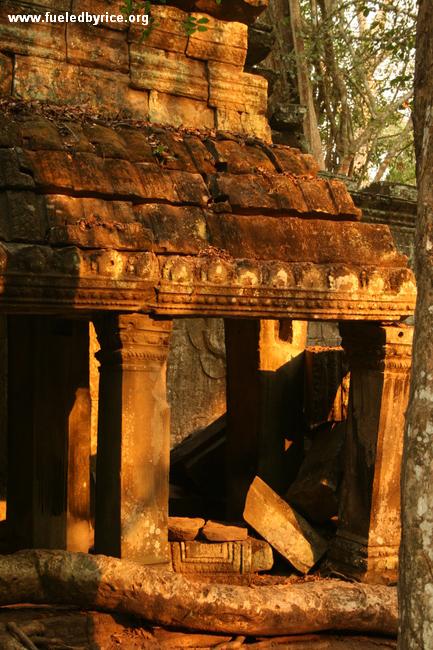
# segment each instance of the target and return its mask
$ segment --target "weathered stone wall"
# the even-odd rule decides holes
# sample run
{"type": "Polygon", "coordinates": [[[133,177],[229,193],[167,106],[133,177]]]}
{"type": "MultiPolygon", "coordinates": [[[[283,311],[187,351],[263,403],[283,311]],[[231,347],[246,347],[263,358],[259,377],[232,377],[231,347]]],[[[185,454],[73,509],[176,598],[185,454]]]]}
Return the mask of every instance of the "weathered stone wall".
{"type": "MultiPolygon", "coordinates": [[[[415,187],[401,184],[385,182],[376,183],[362,190],[351,189],[349,181],[347,185],[356,206],[362,209],[362,220],[374,224],[385,224],[389,226],[396,246],[399,251],[408,257],[409,264],[413,269],[414,255],[414,249],[415,223],[417,211],[417,191],[415,187]]],[[[339,346],[341,342],[337,323],[317,322],[309,322],[308,333],[308,346],[339,346]]],[[[328,174],[321,173],[322,176],[328,177],[328,174]]]]}
{"type": "Polygon", "coordinates": [[[167,378],[169,403],[171,407],[171,447],[175,446],[188,436],[205,427],[225,413],[226,409],[226,371],[223,319],[174,319],[168,362],[167,378]]]}
{"type": "Polygon", "coordinates": [[[388,224],[398,250],[408,256],[410,266],[413,267],[414,257],[414,247],[415,225],[417,210],[417,191],[415,187],[396,183],[383,182],[374,184],[359,192],[352,192],[352,196],[356,205],[363,210],[363,220],[372,223],[388,224]]]}
{"type": "Polygon", "coordinates": [[[268,7],[249,28],[249,37],[247,61],[247,70],[263,76],[269,81],[268,117],[272,131],[273,142],[309,150],[303,131],[303,123],[307,109],[299,104],[299,96],[294,67],[287,62],[293,54],[293,40],[290,19],[290,9],[288,0],[270,0],[268,7]]]}
{"type": "MultiPolygon", "coordinates": [[[[210,11],[221,18],[249,19],[265,5],[264,1],[252,4],[248,1],[233,3],[232,10],[202,0],[194,3],[172,2],[173,6],[153,6],[155,25],[147,39],[141,43],[143,27],[115,24],[97,26],[76,23],[26,24],[9,22],[8,14],[32,13],[45,15],[46,10],[58,14],[65,12],[120,13],[121,0],[25,0],[0,2],[0,97],[11,95],[18,100],[56,103],[66,107],[77,105],[89,112],[123,120],[140,120],[186,127],[225,130],[270,139],[270,130],[266,119],[267,101],[267,82],[262,77],[244,72],[248,41],[248,26],[239,22],[230,22],[207,15],[207,30],[188,36],[183,25],[188,14],[180,7],[210,11]]],[[[172,411],[172,446],[225,412],[225,380],[224,335],[221,320],[192,320],[176,322],[171,346],[168,375],[169,392],[172,411]]],[[[98,347],[95,335],[91,332],[92,454],[96,453],[97,409],[99,375],[93,354],[98,347]]],[[[198,19],[204,14],[192,14],[198,19]]]]}
{"type": "MultiPolygon", "coordinates": [[[[71,12],[120,13],[121,0],[27,0],[19,3],[12,0],[0,2],[0,96],[11,96],[27,101],[52,102],[65,105],[77,105],[104,115],[196,128],[218,129],[258,136],[270,140],[270,130],[266,119],[267,103],[267,81],[260,76],[247,73],[243,70],[247,52],[248,28],[246,24],[221,20],[208,16],[207,29],[188,36],[183,26],[188,14],[180,8],[169,6],[154,6],[151,12],[156,21],[149,37],[142,43],[143,27],[112,23],[95,26],[75,23],[10,23],[7,15],[19,13],[71,12]]],[[[198,20],[204,14],[193,14],[198,20]]]]}

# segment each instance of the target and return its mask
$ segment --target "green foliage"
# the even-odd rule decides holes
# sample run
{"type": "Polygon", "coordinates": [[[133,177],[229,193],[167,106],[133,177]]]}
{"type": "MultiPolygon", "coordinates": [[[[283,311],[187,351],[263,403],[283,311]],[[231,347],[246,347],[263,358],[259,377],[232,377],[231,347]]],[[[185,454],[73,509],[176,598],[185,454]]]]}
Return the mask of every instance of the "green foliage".
{"type": "Polygon", "coordinates": [[[391,182],[407,184],[415,184],[416,173],[415,160],[415,156],[412,142],[409,142],[407,147],[403,149],[398,157],[397,156],[391,165],[390,165],[388,174],[386,180],[391,182]]]}
{"type": "MultiPolygon", "coordinates": [[[[120,10],[126,19],[127,18],[132,15],[141,13],[149,16],[149,23],[147,27],[143,28],[143,33],[140,40],[142,41],[147,39],[152,31],[157,25],[153,16],[152,15],[152,5],[166,5],[166,0],[123,0],[123,4],[120,10]]],[[[196,32],[202,32],[207,31],[206,25],[209,21],[206,17],[198,18],[189,14],[188,14],[183,24],[183,27],[187,35],[190,36],[196,32]]],[[[214,0],[217,5],[221,5],[223,0],[214,0]]]]}
{"type": "Polygon", "coordinates": [[[402,177],[401,164],[405,164],[404,181],[414,182],[411,116],[411,109],[414,68],[416,11],[416,0],[299,0],[304,20],[303,31],[305,54],[310,71],[315,104],[328,170],[347,174],[363,185],[374,179],[402,177]]]}
{"type": "Polygon", "coordinates": [[[198,31],[207,31],[207,27],[205,25],[210,21],[205,17],[198,19],[190,14],[189,14],[184,22],[183,26],[187,35],[189,36],[193,34],[198,31]]]}

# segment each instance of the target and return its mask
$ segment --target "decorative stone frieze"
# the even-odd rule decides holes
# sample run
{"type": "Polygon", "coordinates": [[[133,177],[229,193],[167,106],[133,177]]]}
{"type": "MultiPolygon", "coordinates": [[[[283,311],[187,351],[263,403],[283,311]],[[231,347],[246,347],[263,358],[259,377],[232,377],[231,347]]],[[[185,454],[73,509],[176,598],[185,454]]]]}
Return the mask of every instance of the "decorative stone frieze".
{"type": "Polygon", "coordinates": [[[316,178],[317,167],[311,157],[296,150],[223,134],[156,128],[148,124],[114,127],[88,120],[63,122],[60,118],[48,119],[41,114],[36,118],[23,114],[0,123],[0,262],[1,304],[7,309],[50,311],[55,303],[77,310],[114,309],[168,315],[243,316],[304,318],[390,320],[413,313],[415,282],[403,256],[397,253],[387,227],[357,222],[360,215],[340,181],[316,178]]]}
{"type": "Polygon", "coordinates": [[[209,575],[234,574],[246,575],[260,571],[270,570],[273,565],[273,554],[271,546],[263,541],[250,538],[245,541],[213,543],[207,543],[192,541],[170,543],[172,567],[174,571],[182,574],[209,575]]]}
{"type": "Polygon", "coordinates": [[[71,246],[56,248],[38,245],[6,244],[0,246],[0,304],[5,309],[13,308],[23,311],[34,309],[50,312],[56,303],[68,310],[118,309],[122,311],[144,311],[171,317],[178,315],[239,316],[246,315],[302,318],[337,319],[394,320],[401,315],[411,315],[414,307],[415,285],[411,272],[406,269],[384,268],[378,273],[377,268],[301,263],[252,262],[247,259],[228,260],[212,257],[172,256],[166,259],[151,252],[83,249],[71,246]]]}

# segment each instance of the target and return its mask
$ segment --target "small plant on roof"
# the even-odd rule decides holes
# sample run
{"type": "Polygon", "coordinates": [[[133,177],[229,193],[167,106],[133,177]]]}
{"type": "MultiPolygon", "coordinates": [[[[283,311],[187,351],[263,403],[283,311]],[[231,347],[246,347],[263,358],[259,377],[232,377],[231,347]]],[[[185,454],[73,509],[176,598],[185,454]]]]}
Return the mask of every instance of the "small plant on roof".
{"type": "MultiPolygon", "coordinates": [[[[154,28],[158,26],[152,14],[152,5],[167,5],[167,0],[124,0],[120,10],[127,22],[131,15],[141,13],[149,16],[149,21],[147,26],[143,30],[140,42],[146,40],[150,35],[154,28]]],[[[206,17],[198,18],[189,13],[183,23],[183,27],[187,35],[190,36],[196,32],[203,32],[208,30],[206,24],[210,21],[206,17]]],[[[223,0],[214,0],[216,5],[221,5],[223,0]]]]}

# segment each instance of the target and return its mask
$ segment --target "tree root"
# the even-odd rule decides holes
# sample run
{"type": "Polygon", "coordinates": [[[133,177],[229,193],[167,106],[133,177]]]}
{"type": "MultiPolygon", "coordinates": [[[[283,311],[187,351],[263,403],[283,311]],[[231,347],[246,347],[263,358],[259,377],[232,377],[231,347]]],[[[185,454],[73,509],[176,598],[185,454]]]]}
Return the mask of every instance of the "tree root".
{"type": "Polygon", "coordinates": [[[300,634],[330,630],[393,635],[397,635],[398,613],[396,588],[377,585],[354,584],[332,579],[291,584],[256,587],[249,587],[191,581],[183,576],[167,570],[144,567],[134,563],[109,557],[59,551],[31,550],[0,557],[0,605],[9,605],[22,603],[67,605],[132,615],[158,625],[172,626],[199,631],[227,633],[233,635],[271,635],[300,634]]]}

